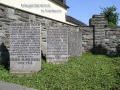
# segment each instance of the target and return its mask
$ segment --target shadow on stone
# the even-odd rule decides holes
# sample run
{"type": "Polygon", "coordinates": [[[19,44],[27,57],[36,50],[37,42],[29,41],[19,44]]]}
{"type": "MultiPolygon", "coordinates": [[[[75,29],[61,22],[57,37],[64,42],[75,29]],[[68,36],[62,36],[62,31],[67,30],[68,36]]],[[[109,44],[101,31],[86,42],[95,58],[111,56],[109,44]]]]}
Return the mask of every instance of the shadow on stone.
{"type": "Polygon", "coordinates": [[[102,55],[106,55],[107,53],[107,49],[101,45],[100,44],[98,45],[94,45],[94,48],[90,49],[90,51],[94,54],[102,55]]]}
{"type": "Polygon", "coordinates": [[[43,51],[41,51],[41,54],[42,60],[46,61],[46,57],[43,53],[43,51]]]}
{"type": "Polygon", "coordinates": [[[116,50],[112,50],[112,49],[109,50],[104,47],[105,46],[99,45],[94,45],[94,48],[92,48],[89,50],[92,54],[97,55],[105,55],[109,57],[119,57],[120,55],[120,44],[116,46],[116,50]]]}
{"type": "Polygon", "coordinates": [[[117,52],[117,56],[120,56],[120,44],[118,44],[116,48],[117,52]]]}
{"type": "Polygon", "coordinates": [[[117,44],[116,51],[117,49],[117,54],[120,54],[120,43],[118,46],[117,44]]]}
{"type": "Polygon", "coordinates": [[[8,50],[4,44],[3,42],[0,46],[0,54],[1,52],[0,59],[0,64],[4,66],[5,69],[9,70],[10,66],[10,55],[8,50]]]}

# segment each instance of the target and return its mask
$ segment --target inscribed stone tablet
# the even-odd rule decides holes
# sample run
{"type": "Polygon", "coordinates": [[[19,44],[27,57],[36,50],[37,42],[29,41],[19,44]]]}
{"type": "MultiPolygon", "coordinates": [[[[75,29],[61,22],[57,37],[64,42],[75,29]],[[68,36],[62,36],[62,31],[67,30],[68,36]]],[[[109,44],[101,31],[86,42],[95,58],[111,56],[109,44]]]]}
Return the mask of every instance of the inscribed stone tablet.
{"type": "Polygon", "coordinates": [[[13,73],[23,74],[27,74],[39,71],[40,69],[41,71],[41,55],[40,38],[40,24],[34,23],[11,23],[10,28],[10,72],[13,73]]]}
{"type": "Polygon", "coordinates": [[[63,63],[68,61],[68,31],[66,30],[54,29],[50,29],[48,30],[47,31],[47,62],[58,63],[63,63]]]}

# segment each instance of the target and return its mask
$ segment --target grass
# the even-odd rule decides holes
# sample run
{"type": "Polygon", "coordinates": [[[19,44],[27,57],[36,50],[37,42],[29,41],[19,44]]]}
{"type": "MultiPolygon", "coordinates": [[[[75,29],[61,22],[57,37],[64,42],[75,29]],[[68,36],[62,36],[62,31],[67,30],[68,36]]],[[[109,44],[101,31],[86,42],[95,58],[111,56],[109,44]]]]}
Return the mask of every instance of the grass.
{"type": "Polygon", "coordinates": [[[81,56],[82,57],[69,58],[69,62],[65,64],[61,64],[57,65],[49,63],[46,63],[46,62],[42,60],[42,70],[39,72],[34,74],[30,77],[22,76],[24,77],[12,76],[11,76],[7,70],[5,70],[1,65],[0,68],[0,80],[4,81],[11,82],[23,85],[29,87],[35,88],[39,90],[120,90],[120,57],[115,57],[111,58],[103,55],[93,55],[89,53],[86,53],[81,56]]]}

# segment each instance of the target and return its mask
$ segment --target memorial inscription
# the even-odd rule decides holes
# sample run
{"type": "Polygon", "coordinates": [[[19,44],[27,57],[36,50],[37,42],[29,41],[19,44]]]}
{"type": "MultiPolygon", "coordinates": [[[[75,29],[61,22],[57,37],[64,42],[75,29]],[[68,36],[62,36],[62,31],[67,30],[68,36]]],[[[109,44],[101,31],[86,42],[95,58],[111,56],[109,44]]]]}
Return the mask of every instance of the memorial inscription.
{"type": "Polygon", "coordinates": [[[10,28],[10,72],[13,73],[23,73],[23,74],[36,72],[40,70],[41,70],[41,55],[40,38],[40,24],[34,23],[11,23],[10,28]]]}
{"type": "Polygon", "coordinates": [[[64,30],[56,29],[51,29],[47,30],[47,62],[58,63],[63,63],[68,61],[68,31],[63,29],[64,30]]]}

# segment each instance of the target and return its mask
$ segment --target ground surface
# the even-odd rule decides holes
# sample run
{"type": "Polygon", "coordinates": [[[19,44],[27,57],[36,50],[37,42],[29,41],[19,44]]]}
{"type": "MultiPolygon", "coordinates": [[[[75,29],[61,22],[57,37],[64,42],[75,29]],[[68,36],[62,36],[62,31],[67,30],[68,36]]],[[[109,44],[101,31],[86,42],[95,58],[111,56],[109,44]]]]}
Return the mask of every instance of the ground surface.
{"type": "Polygon", "coordinates": [[[10,75],[8,71],[1,66],[0,67],[0,80],[3,81],[10,82],[33,88],[35,88],[39,90],[120,90],[120,56],[118,57],[108,57],[104,55],[93,55],[90,53],[85,53],[87,54],[83,54],[82,57],[69,58],[69,62],[64,64],[60,64],[56,65],[57,64],[46,63],[43,59],[42,62],[42,70],[39,72],[34,74],[30,77],[22,76],[24,77],[12,76],[10,75]]]}
{"type": "Polygon", "coordinates": [[[28,88],[23,86],[11,83],[5,82],[1,82],[0,80],[0,90],[38,90],[36,89],[28,88]]]}

